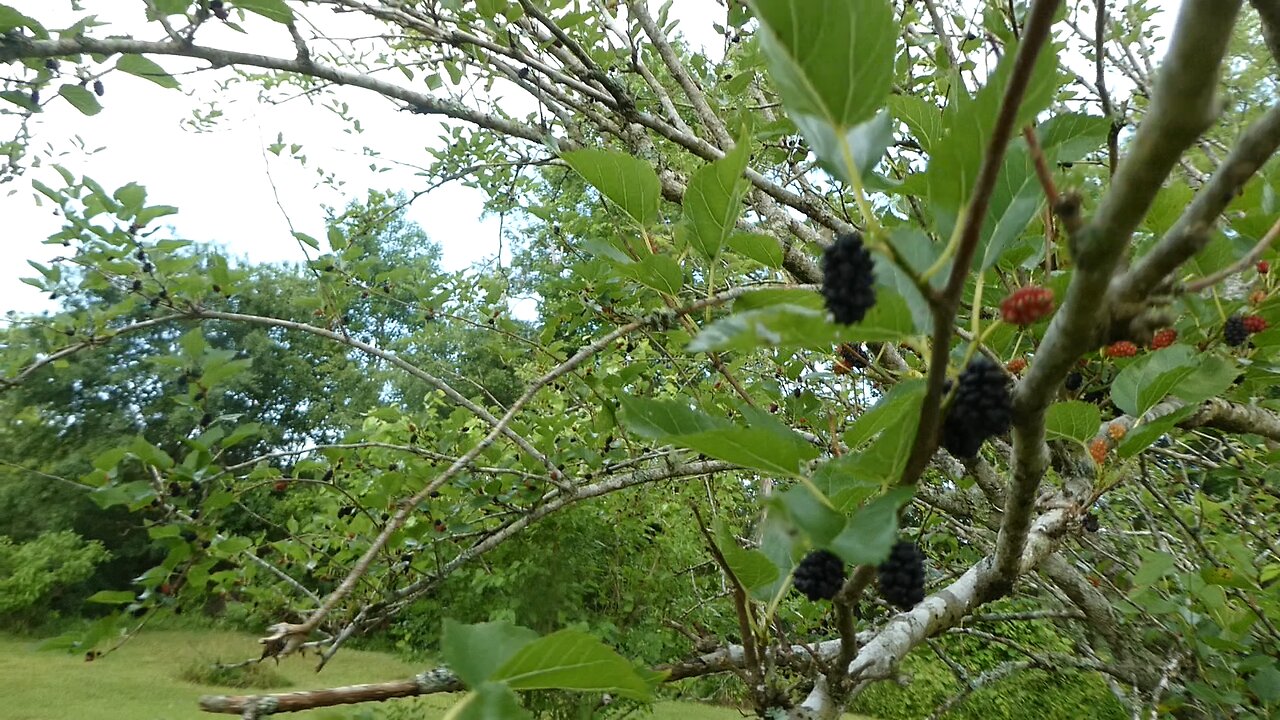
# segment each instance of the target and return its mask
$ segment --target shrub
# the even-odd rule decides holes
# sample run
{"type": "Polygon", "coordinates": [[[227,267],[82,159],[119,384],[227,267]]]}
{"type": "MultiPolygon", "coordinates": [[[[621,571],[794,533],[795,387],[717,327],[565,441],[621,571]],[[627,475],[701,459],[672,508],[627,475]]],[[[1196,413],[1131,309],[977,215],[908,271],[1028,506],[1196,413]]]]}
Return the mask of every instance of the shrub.
{"type": "Polygon", "coordinates": [[[43,534],[28,542],[16,543],[9,537],[0,535],[0,618],[11,626],[30,627],[55,619],[59,611],[78,604],[77,587],[92,575],[96,567],[111,556],[98,541],[88,542],[73,532],[63,531],[43,534]]]}

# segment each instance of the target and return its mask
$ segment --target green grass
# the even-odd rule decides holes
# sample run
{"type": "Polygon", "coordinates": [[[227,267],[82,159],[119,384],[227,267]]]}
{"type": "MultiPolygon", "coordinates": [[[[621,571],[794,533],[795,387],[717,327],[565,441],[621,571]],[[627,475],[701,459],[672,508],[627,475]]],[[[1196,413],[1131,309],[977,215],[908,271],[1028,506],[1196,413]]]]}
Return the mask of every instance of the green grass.
{"type": "MultiPolygon", "coordinates": [[[[220,716],[199,712],[196,698],[206,694],[253,694],[259,691],[197,685],[183,679],[194,663],[216,661],[232,662],[255,656],[261,649],[252,635],[212,630],[165,630],[144,632],[110,655],[88,663],[81,654],[37,650],[39,641],[0,635],[0,715],[9,720],[209,720],[220,716]]],[[[406,678],[423,669],[384,653],[344,650],[319,674],[314,673],[314,657],[292,657],[266,665],[290,684],[278,691],[291,691],[406,678]]],[[[653,720],[739,720],[744,716],[735,710],[689,703],[663,702],[656,705],[653,720]]],[[[438,720],[457,698],[442,694],[413,701],[427,712],[416,716],[420,720],[438,720]]],[[[353,716],[354,711],[331,708],[292,714],[280,717],[332,720],[353,716]]]]}

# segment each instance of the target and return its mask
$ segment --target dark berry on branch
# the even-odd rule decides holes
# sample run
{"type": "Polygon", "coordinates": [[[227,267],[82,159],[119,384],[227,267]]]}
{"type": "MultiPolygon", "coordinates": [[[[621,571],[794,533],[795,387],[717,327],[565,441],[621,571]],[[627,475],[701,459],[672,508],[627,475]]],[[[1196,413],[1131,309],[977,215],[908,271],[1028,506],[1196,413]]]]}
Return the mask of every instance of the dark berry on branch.
{"type": "Polygon", "coordinates": [[[892,605],[902,610],[909,610],[924,599],[924,555],[916,544],[908,541],[901,541],[894,546],[889,556],[878,568],[878,581],[881,596],[892,605]]]}
{"type": "Polygon", "coordinates": [[[809,553],[796,568],[794,576],[794,587],[812,601],[834,598],[842,586],[845,578],[844,563],[839,557],[825,550],[817,550],[809,553]]]}
{"type": "Polygon", "coordinates": [[[1226,320],[1223,330],[1223,336],[1226,343],[1231,346],[1239,346],[1244,344],[1248,340],[1249,331],[1243,319],[1237,315],[1233,315],[1226,320]]]}
{"type": "Polygon", "coordinates": [[[859,233],[854,232],[840,235],[825,251],[823,261],[823,279],[822,292],[827,307],[837,323],[848,325],[860,322],[875,303],[874,278],[874,262],[859,233]]]}
{"type": "Polygon", "coordinates": [[[1011,400],[1006,373],[1002,369],[984,355],[977,355],[960,375],[955,393],[944,420],[942,430],[942,444],[951,454],[961,458],[975,457],[985,439],[1008,432],[1011,418],[1011,400]]]}

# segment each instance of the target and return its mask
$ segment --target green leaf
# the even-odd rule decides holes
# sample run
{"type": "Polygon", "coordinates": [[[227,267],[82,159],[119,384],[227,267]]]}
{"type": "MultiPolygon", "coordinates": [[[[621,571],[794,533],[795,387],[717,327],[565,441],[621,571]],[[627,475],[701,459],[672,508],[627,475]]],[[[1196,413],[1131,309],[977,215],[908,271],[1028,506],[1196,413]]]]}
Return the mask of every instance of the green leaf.
{"type": "Polygon", "coordinates": [[[729,238],[728,243],[729,248],[735,252],[771,268],[781,268],[783,260],[783,250],[779,241],[771,236],[759,233],[736,233],[729,238]]]}
{"type": "Polygon", "coordinates": [[[800,436],[793,433],[784,435],[765,428],[753,427],[747,428],[731,427],[689,435],[676,436],[669,439],[678,444],[724,461],[791,477],[798,476],[802,462],[815,458],[820,452],[800,436]]]}
{"type": "Polygon", "coordinates": [[[518,698],[512,690],[504,684],[494,683],[483,683],[465,695],[447,716],[453,720],[519,720],[532,719],[532,715],[520,705],[518,698]]]}
{"type": "Polygon", "coordinates": [[[136,220],[138,225],[145,226],[155,219],[169,215],[175,214],[179,211],[177,207],[165,205],[151,206],[144,208],[137,213],[136,220]]]}
{"type": "Polygon", "coordinates": [[[866,466],[867,462],[865,453],[849,453],[838,458],[825,462],[814,471],[810,479],[812,485],[828,498],[837,511],[841,512],[858,505],[877,492],[883,487],[883,480],[875,475],[868,475],[866,466]]]}
{"type": "Polygon", "coordinates": [[[6,33],[17,28],[26,28],[32,30],[38,39],[48,39],[48,32],[40,23],[32,18],[7,5],[0,4],[0,34],[6,33]]]}
{"type": "Polygon", "coordinates": [[[163,470],[174,467],[174,461],[164,450],[149,443],[142,437],[138,435],[130,446],[130,451],[145,463],[163,470]]]}
{"type": "Polygon", "coordinates": [[[834,128],[850,128],[872,117],[886,102],[894,74],[895,45],[900,34],[889,0],[750,0],[750,5],[761,25],[760,40],[770,71],[788,112],[794,117],[806,115],[821,119],[834,128]]]}
{"type": "Polygon", "coordinates": [[[248,438],[261,435],[263,431],[261,424],[254,422],[250,422],[236,427],[221,443],[222,447],[227,448],[231,447],[248,438]]]}
{"type": "Polygon", "coordinates": [[[627,660],[589,634],[576,630],[561,630],[527,644],[512,656],[493,674],[492,679],[517,690],[557,689],[579,691],[605,692],[643,701],[651,698],[653,687],[627,660]]]}
{"type": "Polygon", "coordinates": [[[19,106],[26,110],[34,112],[39,111],[39,107],[32,99],[30,93],[10,90],[0,91],[0,98],[19,106]]]}
{"type": "Polygon", "coordinates": [[[913,95],[895,95],[889,98],[889,105],[894,117],[906,124],[912,135],[926,153],[932,153],[934,146],[944,135],[943,116],[941,110],[929,101],[913,95]]]}
{"type": "Polygon", "coordinates": [[[671,296],[679,296],[684,280],[683,271],[678,261],[668,255],[658,254],[648,256],[638,261],[618,266],[618,272],[635,280],[646,286],[671,296]]]}
{"type": "Polygon", "coordinates": [[[632,396],[625,396],[620,399],[622,411],[622,423],[629,431],[647,439],[662,440],[670,437],[690,435],[730,426],[727,421],[714,418],[690,407],[687,402],[666,400],[658,400],[632,396]]]}
{"type": "Polygon", "coordinates": [[[842,342],[893,342],[914,333],[914,323],[905,299],[895,294],[880,291],[876,304],[861,322],[852,326],[838,325],[829,321],[827,311],[797,305],[783,304],[734,314],[716,321],[702,330],[688,346],[690,352],[741,350],[749,350],[761,347],[797,347],[829,351],[832,346],[842,342]]]}
{"type": "MultiPolygon", "coordinates": [[[[1016,52],[1010,47],[984,86],[971,98],[961,83],[956,85],[956,94],[942,116],[946,136],[932,146],[926,177],[929,198],[935,209],[948,222],[938,229],[944,236],[952,232],[947,223],[953,223],[958,212],[970,195],[990,137],[993,131],[1003,94],[1011,73],[1016,52]]],[[[1048,106],[1057,90],[1057,53],[1051,47],[1039,54],[1014,127],[1021,127],[1031,121],[1036,113],[1048,106]]],[[[979,253],[976,259],[982,260],[986,253],[979,253]]]]}
{"type": "Polygon", "coordinates": [[[1145,556],[1141,565],[1134,575],[1132,583],[1136,586],[1144,586],[1149,585],[1170,572],[1175,566],[1175,559],[1172,555],[1162,552],[1151,552],[1145,556]]]}
{"type": "Polygon", "coordinates": [[[64,84],[59,89],[59,94],[84,115],[90,116],[95,115],[103,109],[94,93],[78,85],[70,84],[64,84]]]}
{"type": "Polygon", "coordinates": [[[160,65],[141,55],[123,55],[117,63],[116,68],[121,71],[146,79],[164,88],[175,89],[180,87],[179,82],[166,72],[160,65]]]}
{"type": "Polygon", "coordinates": [[[1194,370],[1173,388],[1172,394],[1191,404],[1198,404],[1208,399],[1220,396],[1232,387],[1240,372],[1235,363],[1217,355],[1201,356],[1194,370]]]}
{"type": "Polygon", "coordinates": [[[477,11],[484,17],[491,20],[499,13],[503,11],[508,3],[503,0],[476,0],[477,11]]]}
{"type": "Polygon", "coordinates": [[[880,160],[893,140],[893,126],[890,113],[883,110],[870,119],[851,127],[836,127],[811,116],[797,115],[794,120],[814,152],[832,174],[847,181],[852,181],[849,171],[850,163],[860,179],[865,178],[880,160]]]}
{"type": "Polygon", "coordinates": [[[856,448],[887,428],[894,426],[905,418],[915,420],[926,390],[926,383],[921,378],[898,383],[871,408],[861,414],[843,435],[845,444],[851,449],[856,448]]]}
{"type": "Polygon", "coordinates": [[[188,8],[190,4],[189,0],[155,0],[151,4],[154,8],[154,14],[149,6],[147,16],[149,20],[154,20],[161,16],[166,16],[183,13],[188,8]]]}
{"type": "Polygon", "coordinates": [[[136,215],[141,210],[146,199],[146,189],[136,183],[132,182],[119,188],[113,193],[113,197],[120,203],[127,217],[131,217],[136,215]]]}
{"type": "Polygon", "coordinates": [[[286,24],[293,21],[294,17],[292,11],[284,0],[235,0],[234,5],[239,8],[250,11],[279,23],[286,24]]]}
{"type": "MultiPolygon", "coordinates": [[[[773,584],[779,577],[779,570],[764,553],[758,550],[741,548],[726,522],[718,518],[715,522],[715,532],[716,544],[733,574],[745,589],[754,595],[758,591],[773,584]]],[[[756,597],[762,600],[767,597],[756,597]]]]}
{"type": "Polygon", "coordinates": [[[1157,351],[1137,360],[1119,373],[1111,385],[1111,396],[1117,407],[1132,416],[1139,417],[1157,404],[1176,387],[1194,372],[1201,359],[1193,349],[1185,345],[1178,344],[1157,351]]]}
{"type": "Polygon", "coordinates": [[[532,630],[503,621],[464,625],[446,617],[443,624],[443,633],[441,643],[441,654],[446,664],[470,687],[475,687],[488,680],[523,648],[538,639],[537,633],[532,630]]]}
{"type": "Polygon", "coordinates": [[[1101,424],[1101,417],[1098,407],[1091,403],[1080,401],[1070,401],[1053,404],[1047,409],[1045,423],[1048,439],[1070,439],[1085,444],[1097,435],[1101,424]]]}
{"type": "Polygon", "coordinates": [[[95,593],[86,599],[86,602],[102,604],[114,604],[112,605],[126,604],[134,601],[136,597],[135,593],[131,591],[113,591],[103,590],[95,593]]]}
{"type": "Polygon", "coordinates": [[[814,489],[801,484],[795,486],[780,494],[771,503],[781,510],[794,526],[803,532],[815,547],[825,547],[842,531],[846,523],[846,518],[834,509],[828,499],[815,494],[814,489]]]}
{"type": "Polygon", "coordinates": [[[309,235],[301,232],[294,232],[292,237],[305,244],[312,249],[319,250],[319,244],[317,240],[309,235]]]}
{"type": "Polygon", "coordinates": [[[1269,665],[1259,670],[1250,678],[1248,685],[1251,691],[1261,700],[1265,703],[1272,703],[1280,701],[1280,669],[1275,665],[1269,665]]]}
{"type": "Polygon", "coordinates": [[[1172,430],[1179,423],[1196,412],[1198,408],[1193,405],[1189,405],[1161,417],[1152,422],[1141,424],[1128,432],[1116,449],[1118,456],[1122,458],[1133,457],[1147,448],[1161,436],[1172,430]]]}
{"type": "Polygon", "coordinates": [[[704,258],[712,260],[718,257],[735,226],[742,207],[742,201],[748,186],[742,175],[746,168],[749,155],[749,141],[743,136],[724,157],[697,170],[690,179],[683,201],[683,217],[688,231],[685,236],[691,245],[697,249],[704,258]]]}
{"type": "Polygon", "coordinates": [[[642,226],[650,226],[657,220],[661,195],[661,186],[657,174],[649,163],[624,152],[594,149],[582,149],[561,154],[562,159],[590,184],[642,226]]]}
{"type": "Polygon", "coordinates": [[[850,518],[846,527],[831,543],[830,549],[847,562],[857,565],[877,565],[885,559],[897,540],[898,526],[898,511],[912,496],[914,489],[909,487],[896,487],[860,509],[850,518]]]}
{"type": "Polygon", "coordinates": [[[1111,121],[1104,117],[1073,113],[1063,113],[1054,116],[1040,125],[1037,131],[1038,140],[1045,151],[1052,151],[1055,160],[1059,162],[1074,162],[1099,149],[1106,141],[1110,131],[1111,121]]]}

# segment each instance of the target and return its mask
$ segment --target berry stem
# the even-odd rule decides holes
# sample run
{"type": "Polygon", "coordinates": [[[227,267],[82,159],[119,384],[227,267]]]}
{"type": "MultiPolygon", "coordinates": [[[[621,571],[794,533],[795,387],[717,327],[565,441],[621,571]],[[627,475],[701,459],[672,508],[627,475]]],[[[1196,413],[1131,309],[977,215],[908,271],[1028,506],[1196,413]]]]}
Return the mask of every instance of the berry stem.
{"type": "Polygon", "coordinates": [[[872,210],[861,181],[861,177],[848,142],[847,133],[840,131],[840,151],[846,174],[854,194],[855,201],[864,220],[866,234],[878,242],[882,239],[883,230],[872,210]]]}

